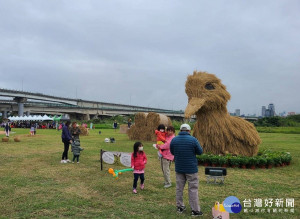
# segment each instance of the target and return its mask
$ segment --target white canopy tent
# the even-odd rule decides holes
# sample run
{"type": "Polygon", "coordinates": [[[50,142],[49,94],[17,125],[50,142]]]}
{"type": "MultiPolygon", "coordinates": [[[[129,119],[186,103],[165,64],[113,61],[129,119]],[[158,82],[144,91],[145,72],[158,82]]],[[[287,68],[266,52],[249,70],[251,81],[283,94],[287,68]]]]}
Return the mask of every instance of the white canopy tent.
{"type": "Polygon", "coordinates": [[[53,121],[53,119],[46,115],[43,116],[39,115],[38,116],[34,115],[35,116],[20,116],[22,117],[16,116],[9,117],[7,118],[11,121],[53,121]]]}
{"type": "Polygon", "coordinates": [[[50,117],[46,115],[45,115],[41,118],[43,118],[43,121],[52,121],[54,120],[50,117]]]}

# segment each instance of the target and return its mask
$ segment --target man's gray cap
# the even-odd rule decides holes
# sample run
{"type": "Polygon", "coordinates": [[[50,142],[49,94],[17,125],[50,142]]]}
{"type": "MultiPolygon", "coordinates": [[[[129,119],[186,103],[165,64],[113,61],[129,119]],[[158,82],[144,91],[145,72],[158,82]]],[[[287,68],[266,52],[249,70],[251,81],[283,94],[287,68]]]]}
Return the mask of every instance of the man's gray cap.
{"type": "Polygon", "coordinates": [[[191,129],[191,127],[187,124],[183,124],[180,126],[180,130],[183,131],[190,131],[191,129]]]}

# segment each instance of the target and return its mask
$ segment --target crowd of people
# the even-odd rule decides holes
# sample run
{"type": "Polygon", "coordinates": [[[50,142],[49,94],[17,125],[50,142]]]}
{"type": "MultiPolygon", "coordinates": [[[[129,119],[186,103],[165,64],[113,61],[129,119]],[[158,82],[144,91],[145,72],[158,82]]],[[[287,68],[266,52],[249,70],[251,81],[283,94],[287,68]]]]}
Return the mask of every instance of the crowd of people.
{"type": "MultiPolygon", "coordinates": [[[[178,136],[175,136],[175,129],[171,125],[166,128],[161,123],[155,132],[157,139],[156,147],[159,151],[158,153],[161,167],[164,179],[164,188],[168,188],[172,186],[170,174],[170,167],[172,162],[175,161],[176,185],[176,204],[178,213],[183,213],[186,209],[183,199],[183,193],[186,183],[188,183],[188,189],[189,203],[192,210],[192,216],[202,216],[203,214],[200,207],[198,192],[199,183],[198,168],[198,162],[196,156],[202,154],[203,150],[200,144],[196,138],[190,135],[191,129],[188,124],[182,124],[178,136]]],[[[80,147],[80,141],[79,137],[80,131],[76,122],[71,123],[68,121],[62,128],[62,141],[64,145],[64,149],[62,156],[61,163],[67,163],[72,161],[68,159],[69,144],[71,144],[73,155],[73,159],[73,164],[76,158],[78,164],[79,160],[80,152],[84,149],[80,147]]],[[[140,178],[140,188],[142,191],[145,187],[145,169],[147,162],[147,157],[141,142],[135,142],[133,146],[133,152],[131,155],[131,166],[133,170],[133,183],[132,190],[133,194],[137,194],[138,181],[140,178]]],[[[115,120],[113,127],[115,130],[118,124],[115,120]]]]}
{"type": "MultiPolygon", "coordinates": [[[[170,174],[171,174],[170,167],[173,161],[175,163],[176,185],[176,200],[177,212],[181,213],[185,211],[186,207],[183,201],[183,191],[186,183],[188,183],[188,189],[189,203],[192,210],[192,216],[202,216],[203,214],[200,209],[198,193],[199,180],[198,171],[198,162],[196,156],[204,153],[198,140],[190,135],[191,129],[188,124],[181,124],[180,131],[176,137],[175,134],[175,129],[171,126],[166,127],[160,124],[155,132],[158,140],[154,146],[159,150],[158,155],[164,179],[164,188],[168,188],[172,186],[170,174]]],[[[71,126],[70,120],[65,123],[61,123],[59,126],[62,130],[61,138],[64,145],[64,149],[62,156],[61,163],[75,162],[79,163],[80,154],[83,149],[80,144],[80,132],[79,125],[74,121],[71,126]],[[72,161],[68,159],[68,154],[70,143],[73,154],[72,161]]],[[[143,144],[140,142],[136,142],[133,147],[133,152],[131,156],[131,166],[133,169],[133,183],[132,192],[137,195],[137,187],[138,181],[140,178],[140,188],[142,191],[145,187],[145,169],[147,162],[147,156],[143,149],[143,144]]],[[[42,124],[30,122],[20,123],[6,123],[1,125],[4,129],[7,137],[9,137],[9,133],[12,127],[30,128],[30,132],[33,136],[38,128],[57,128],[57,123],[47,123],[42,124]]],[[[117,126],[115,123],[114,128],[115,130],[117,126]]]]}
{"type": "MultiPolygon", "coordinates": [[[[37,122],[27,121],[23,122],[21,121],[19,122],[4,122],[0,124],[0,127],[4,127],[3,128],[7,125],[8,125],[10,129],[13,128],[27,128],[32,129],[33,126],[35,130],[38,129],[54,129],[61,130],[64,125],[64,122],[46,122],[37,122]]],[[[82,123],[82,126],[86,128],[88,127],[86,123],[82,123]]],[[[92,128],[94,128],[93,126],[92,128]]]]}
{"type": "Polygon", "coordinates": [[[55,129],[56,127],[56,123],[54,122],[50,123],[38,122],[33,122],[27,121],[25,122],[10,122],[3,123],[2,122],[1,127],[4,127],[6,123],[8,123],[11,128],[31,128],[33,126],[37,129],[55,129]]]}

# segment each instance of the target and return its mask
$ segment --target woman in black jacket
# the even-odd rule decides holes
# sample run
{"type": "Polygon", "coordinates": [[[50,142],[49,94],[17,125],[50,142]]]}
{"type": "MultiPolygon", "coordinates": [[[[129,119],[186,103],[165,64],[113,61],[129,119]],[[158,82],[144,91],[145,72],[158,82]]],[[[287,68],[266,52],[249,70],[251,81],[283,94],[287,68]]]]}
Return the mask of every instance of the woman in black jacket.
{"type": "Polygon", "coordinates": [[[6,122],[5,129],[6,137],[9,137],[10,127],[11,126],[7,123],[6,122]]]}
{"type": "Polygon", "coordinates": [[[64,144],[64,151],[62,155],[62,158],[61,163],[63,163],[72,162],[68,159],[68,155],[69,147],[70,143],[72,143],[72,138],[69,130],[70,122],[71,121],[67,121],[65,125],[63,126],[62,131],[62,141],[64,144]]]}

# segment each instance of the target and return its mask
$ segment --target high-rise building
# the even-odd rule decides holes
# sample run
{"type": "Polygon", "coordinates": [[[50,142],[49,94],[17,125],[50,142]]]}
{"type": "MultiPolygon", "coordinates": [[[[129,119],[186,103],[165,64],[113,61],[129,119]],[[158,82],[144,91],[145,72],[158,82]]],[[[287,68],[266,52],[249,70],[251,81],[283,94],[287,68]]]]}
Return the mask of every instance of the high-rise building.
{"type": "Polygon", "coordinates": [[[268,108],[267,110],[265,106],[262,106],[262,117],[272,117],[276,115],[275,110],[275,105],[272,103],[271,102],[268,106],[268,108]]]}
{"type": "Polygon", "coordinates": [[[262,106],[262,117],[265,117],[266,115],[266,107],[264,106],[262,106]]]}
{"type": "Polygon", "coordinates": [[[270,110],[270,117],[276,116],[275,115],[275,107],[273,103],[270,103],[268,106],[268,110],[270,110]]]}
{"type": "Polygon", "coordinates": [[[240,109],[236,109],[235,112],[235,116],[240,116],[240,109]]]}

